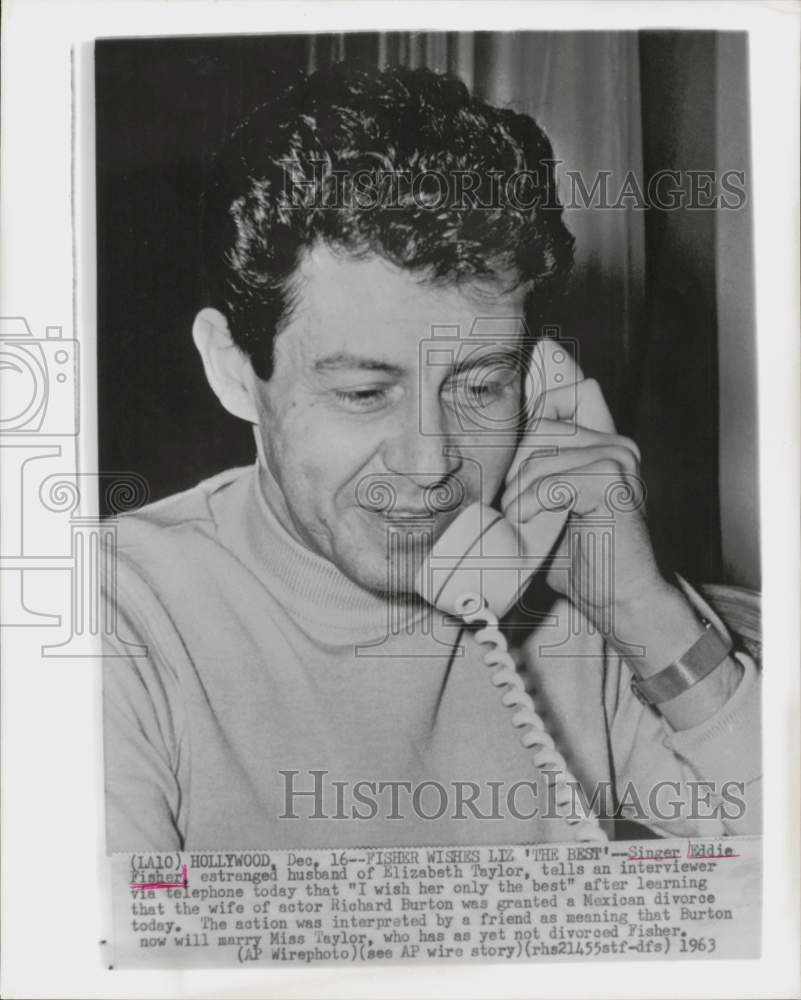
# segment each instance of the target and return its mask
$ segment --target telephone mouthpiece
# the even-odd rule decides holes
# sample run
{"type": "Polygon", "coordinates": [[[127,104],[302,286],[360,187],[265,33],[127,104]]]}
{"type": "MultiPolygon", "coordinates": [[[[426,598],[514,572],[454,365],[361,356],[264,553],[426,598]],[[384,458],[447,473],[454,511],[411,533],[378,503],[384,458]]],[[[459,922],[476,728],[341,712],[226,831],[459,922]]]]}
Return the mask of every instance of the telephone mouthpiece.
{"type": "Polygon", "coordinates": [[[489,608],[501,618],[515,603],[531,577],[551,551],[563,528],[568,515],[567,511],[542,511],[518,531],[501,513],[480,503],[474,503],[463,511],[445,531],[419,569],[416,580],[416,591],[427,601],[445,613],[454,614],[460,597],[467,593],[479,593],[486,599],[489,608]]]}

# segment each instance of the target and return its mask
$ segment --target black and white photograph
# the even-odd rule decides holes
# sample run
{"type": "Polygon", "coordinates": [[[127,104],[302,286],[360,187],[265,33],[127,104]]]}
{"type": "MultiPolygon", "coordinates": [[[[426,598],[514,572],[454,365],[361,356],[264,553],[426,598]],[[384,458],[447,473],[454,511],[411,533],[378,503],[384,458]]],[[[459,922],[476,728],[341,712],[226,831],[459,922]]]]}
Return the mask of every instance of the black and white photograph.
{"type": "Polygon", "coordinates": [[[151,502],[115,521],[117,630],[109,642],[103,682],[109,851],[566,842],[644,836],[719,836],[760,832],[759,587],[756,419],[744,35],[709,32],[520,33],[120,39],[96,44],[100,467],[141,474],[151,502]]]}

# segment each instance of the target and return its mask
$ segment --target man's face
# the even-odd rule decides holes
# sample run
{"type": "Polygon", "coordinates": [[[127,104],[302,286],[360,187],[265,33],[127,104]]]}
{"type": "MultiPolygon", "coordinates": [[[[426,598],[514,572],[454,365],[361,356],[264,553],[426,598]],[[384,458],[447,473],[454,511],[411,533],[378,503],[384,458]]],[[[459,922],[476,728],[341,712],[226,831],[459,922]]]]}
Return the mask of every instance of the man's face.
{"type": "Polygon", "coordinates": [[[477,499],[487,503],[495,496],[513,457],[521,406],[522,339],[518,320],[523,314],[523,292],[491,294],[476,287],[434,287],[380,259],[354,260],[317,246],[300,267],[297,304],[290,323],[276,339],[274,372],[268,381],[255,380],[259,429],[269,470],[277,485],[278,515],[293,534],[359,584],[375,591],[398,590],[398,580],[411,580],[432,534],[436,538],[459,511],[477,499]],[[443,341],[431,344],[432,327],[454,327],[443,341]],[[476,317],[488,318],[496,337],[486,338],[487,323],[474,331],[476,317]],[[379,483],[389,482],[395,498],[389,509],[379,483]],[[402,546],[387,544],[403,521],[402,546]]]}

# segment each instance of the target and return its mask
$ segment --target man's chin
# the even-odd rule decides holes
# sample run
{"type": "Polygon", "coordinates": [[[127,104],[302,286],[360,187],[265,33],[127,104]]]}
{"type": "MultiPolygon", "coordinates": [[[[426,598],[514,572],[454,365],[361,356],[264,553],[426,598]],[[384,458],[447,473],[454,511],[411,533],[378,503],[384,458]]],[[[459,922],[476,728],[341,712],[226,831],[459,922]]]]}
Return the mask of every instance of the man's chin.
{"type": "Polygon", "coordinates": [[[404,599],[416,593],[415,581],[420,566],[430,547],[429,541],[421,543],[407,539],[390,539],[384,547],[360,545],[358,550],[345,553],[337,560],[339,567],[349,578],[362,587],[385,598],[404,599]]]}

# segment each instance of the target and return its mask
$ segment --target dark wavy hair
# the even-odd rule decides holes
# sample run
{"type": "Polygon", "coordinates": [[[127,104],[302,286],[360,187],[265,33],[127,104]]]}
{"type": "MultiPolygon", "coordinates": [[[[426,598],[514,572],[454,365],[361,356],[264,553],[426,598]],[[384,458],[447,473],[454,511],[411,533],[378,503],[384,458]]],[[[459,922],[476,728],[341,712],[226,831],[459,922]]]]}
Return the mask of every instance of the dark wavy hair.
{"type": "Polygon", "coordinates": [[[530,116],[491,106],[473,97],[459,78],[425,69],[393,68],[383,71],[342,62],[309,75],[301,74],[272,100],[254,110],[236,128],[217,155],[203,202],[203,252],[206,304],[226,311],[234,341],[248,354],[258,375],[266,380],[272,373],[272,340],[288,322],[299,290],[294,279],[303,255],[319,243],[354,257],[377,255],[432,282],[445,284],[477,279],[497,280],[540,296],[553,293],[573,264],[573,238],[564,224],[553,177],[553,153],[547,136],[530,116]],[[442,197],[441,179],[466,178],[460,198],[442,197]],[[515,175],[513,187],[502,181],[515,175]]]}

